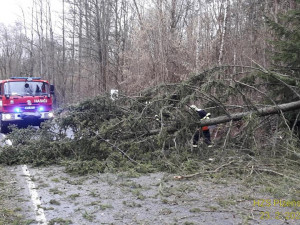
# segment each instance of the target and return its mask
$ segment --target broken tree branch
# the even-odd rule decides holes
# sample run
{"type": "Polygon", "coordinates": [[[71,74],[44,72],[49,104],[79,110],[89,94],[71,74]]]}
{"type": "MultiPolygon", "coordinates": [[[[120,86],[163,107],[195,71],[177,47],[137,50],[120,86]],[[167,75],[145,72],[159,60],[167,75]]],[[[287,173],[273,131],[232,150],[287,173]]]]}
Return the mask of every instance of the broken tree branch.
{"type": "Polygon", "coordinates": [[[174,176],[174,179],[180,180],[181,179],[194,178],[192,177],[198,176],[204,174],[209,174],[218,172],[219,170],[229,165],[230,165],[236,161],[234,160],[231,161],[225,164],[220,166],[214,170],[208,171],[204,171],[193,174],[185,175],[178,176],[174,176]]]}

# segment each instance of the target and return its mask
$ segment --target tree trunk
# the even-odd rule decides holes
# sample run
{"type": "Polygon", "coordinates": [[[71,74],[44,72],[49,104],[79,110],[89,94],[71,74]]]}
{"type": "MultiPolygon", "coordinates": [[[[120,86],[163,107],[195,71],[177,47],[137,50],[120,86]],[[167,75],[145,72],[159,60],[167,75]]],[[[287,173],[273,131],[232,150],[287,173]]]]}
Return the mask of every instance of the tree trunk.
{"type": "MultiPolygon", "coordinates": [[[[259,109],[256,111],[251,111],[233,114],[225,116],[221,116],[214,118],[201,121],[197,122],[195,122],[199,127],[202,126],[214,125],[231,121],[237,121],[243,119],[244,117],[249,115],[253,113],[259,116],[266,116],[274,114],[279,114],[282,112],[292,111],[298,109],[300,109],[300,101],[295,101],[297,102],[293,102],[279,105],[275,106],[266,107],[259,109]]],[[[159,134],[162,130],[160,129],[156,129],[154,130],[149,130],[147,133],[142,135],[150,136],[159,134]]],[[[166,132],[170,134],[172,134],[179,130],[173,125],[174,126],[166,127],[166,132]]],[[[125,139],[129,139],[134,137],[138,134],[134,133],[129,133],[123,137],[123,141],[125,139]]]]}
{"type": "Polygon", "coordinates": [[[222,65],[223,56],[224,52],[224,47],[225,37],[227,26],[226,28],[227,18],[227,13],[229,5],[229,4],[228,0],[224,3],[222,3],[222,4],[224,8],[224,14],[223,23],[221,29],[221,40],[219,53],[218,64],[219,66],[222,65]]]}
{"type": "Polygon", "coordinates": [[[253,110],[251,111],[233,114],[225,116],[221,116],[207,120],[202,121],[197,123],[200,126],[205,126],[212,125],[229,122],[230,121],[237,121],[242,119],[246,116],[250,115],[251,114],[255,114],[259,116],[266,116],[274,114],[280,114],[280,112],[284,112],[291,111],[298,109],[300,109],[300,101],[295,101],[297,102],[293,102],[279,105],[267,107],[256,110],[258,111],[253,110]]]}

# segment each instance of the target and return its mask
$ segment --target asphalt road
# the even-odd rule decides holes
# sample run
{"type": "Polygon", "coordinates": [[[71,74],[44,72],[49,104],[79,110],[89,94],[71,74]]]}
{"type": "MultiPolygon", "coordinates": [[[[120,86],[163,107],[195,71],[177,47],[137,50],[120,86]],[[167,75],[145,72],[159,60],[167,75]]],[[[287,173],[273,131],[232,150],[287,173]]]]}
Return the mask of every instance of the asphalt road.
{"type": "MultiPolygon", "coordinates": [[[[46,167],[33,167],[29,165],[18,165],[5,168],[9,173],[12,180],[15,184],[14,196],[11,196],[11,204],[18,208],[18,213],[22,214],[29,224],[36,225],[65,225],[69,224],[84,225],[112,224],[116,225],[131,224],[147,224],[151,225],[172,224],[222,225],[265,224],[299,224],[299,220],[284,220],[284,218],[276,219],[275,212],[283,212],[283,208],[278,207],[264,208],[253,205],[253,200],[264,199],[272,199],[272,197],[258,191],[259,187],[247,187],[239,181],[228,178],[222,178],[217,180],[198,177],[191,180],[175,180],[174,175],[165,173],[153,173],[136,176],[130,172],[95,174],[80,176],[76,176],[66,173],[64,167],[55,165],[46,167]],[[269,218],[265,217],[266,213],[270,214],[269,218]]],[[[4,139],[6,135],[0,134],[0,140],[4,139]]],[[[9,140],[2,144],[11,144],[9,140]]]]}

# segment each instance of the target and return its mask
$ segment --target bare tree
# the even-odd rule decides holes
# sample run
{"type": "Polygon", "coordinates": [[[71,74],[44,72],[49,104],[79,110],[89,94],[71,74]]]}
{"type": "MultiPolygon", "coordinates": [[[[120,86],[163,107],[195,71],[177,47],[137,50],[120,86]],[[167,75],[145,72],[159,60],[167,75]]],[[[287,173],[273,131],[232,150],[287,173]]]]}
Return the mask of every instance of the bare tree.
{"type": "MultiPolygon", "coordinates": [[[[264,24],[264,17],[268,16],[276,20],[279,14],[298,6],[295,0],[272,1],[244,0],[156,0],[149,1],[139,0],[61,0],[60,26],[53,27],[54,18],[50,0],[32,0],[32,5],[30,19],[24,18],[23,24],[12,29],[2,26],[2,31],[0,63],[2,77],[7,77],[12,74],[21,73],[33,76],[42,76],[48,79],[57,86],[57,97],[59,102],[68,102],[109,91],[113,87],[128,93],[134,93],[147,87],[163,83],[175,83],[187,79],[191,73],[196,73],[216,65],[254,66],[258,64],[267,67],[270,63],[267,53],[268,44],[267,40],[273,37],[264,24]]],[[[239,69],[235,67],[224,74],[225,78],[232,73],[239,73],[239,69]]]]}

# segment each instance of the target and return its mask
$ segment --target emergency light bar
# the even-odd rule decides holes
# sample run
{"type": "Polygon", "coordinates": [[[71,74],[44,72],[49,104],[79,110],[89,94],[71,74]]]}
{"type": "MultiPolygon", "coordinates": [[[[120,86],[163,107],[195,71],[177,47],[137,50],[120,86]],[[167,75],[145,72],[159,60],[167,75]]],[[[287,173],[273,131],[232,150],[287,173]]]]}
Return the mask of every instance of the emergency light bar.
{"type": "Polygon", "coordinates": [[[12,77],[9,79],[20,79],[33,80],[39,80],[42,78],[40,77],[12,77]]]}

